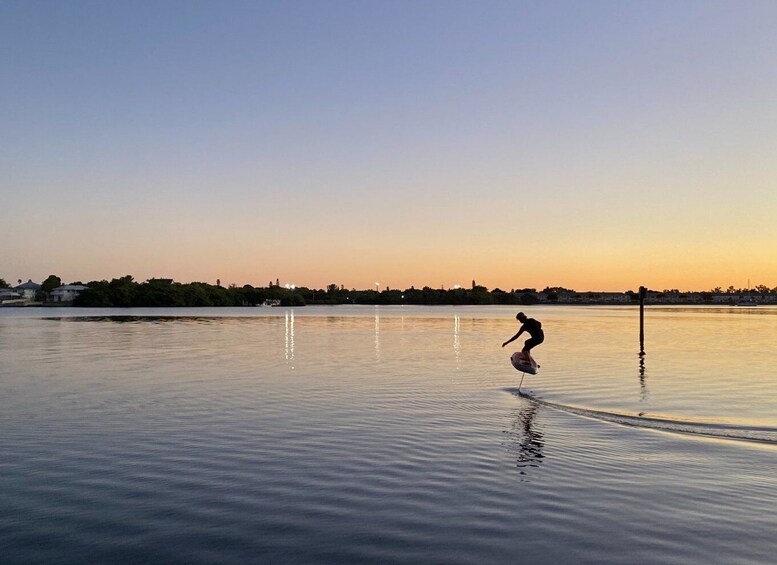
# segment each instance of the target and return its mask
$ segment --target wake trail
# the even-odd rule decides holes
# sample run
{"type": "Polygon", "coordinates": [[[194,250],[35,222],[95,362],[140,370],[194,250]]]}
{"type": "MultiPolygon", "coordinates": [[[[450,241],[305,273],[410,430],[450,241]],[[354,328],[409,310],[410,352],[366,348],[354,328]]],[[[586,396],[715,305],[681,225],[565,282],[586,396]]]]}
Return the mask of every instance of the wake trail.
{"type": "Polygon", "coordinates": [[[621,425],[677,433],[697,435],[722,439],[765,443],[777,445],[777,427],[741,425],[728,423],[690,421],[678,419],[657,417],[601,410],[549,401],[514,388],[504,389],[517,396],[547,407],[584,417],[592,418],[621,425]]]}

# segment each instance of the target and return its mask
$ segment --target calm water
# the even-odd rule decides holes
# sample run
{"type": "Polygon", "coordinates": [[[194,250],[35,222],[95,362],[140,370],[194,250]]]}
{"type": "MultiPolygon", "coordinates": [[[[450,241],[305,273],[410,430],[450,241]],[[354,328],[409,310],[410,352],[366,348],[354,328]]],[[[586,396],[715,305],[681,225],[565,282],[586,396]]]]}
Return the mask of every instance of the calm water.
{"type": "Polygon", "coordinates": [[[777,308],[648,308],[644,357],[638,356],[638,311],[632,308],[536,307],[524,310],[543,322],[547,341],[534,351],[543,369],[517,389],[521,376],[509,363],[509,355],[521,346],[499,346],[517,330],[514,308],[314,307],[304,308],[104,310],[62,309],[0,309],[0,559],[3,563],[66,562],[428,562],[453,563],[578,562],[769,563],[777,550],[777,354],[777,308]]]}

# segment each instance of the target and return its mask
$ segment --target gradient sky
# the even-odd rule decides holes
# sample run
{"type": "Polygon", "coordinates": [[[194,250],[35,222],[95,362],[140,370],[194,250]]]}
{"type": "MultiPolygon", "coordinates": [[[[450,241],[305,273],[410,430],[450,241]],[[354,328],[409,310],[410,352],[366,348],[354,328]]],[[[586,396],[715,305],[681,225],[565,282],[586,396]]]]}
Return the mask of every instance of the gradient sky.
{"type": "Polygon", "coordinates": [[[318,288],[333,282],[355,288],[468,285],[472,279],[491,288],[565,286],[580,290],[624,290],[639,287],[692,289],[777,283],[777,2],[711,2],[457,2],[453,1],[329,2],[103,2],[5,0],[0,8],[0,276],[10,282],[59,274],[66,282],[123,276],[260,285],[275,279],[318,288]]]}

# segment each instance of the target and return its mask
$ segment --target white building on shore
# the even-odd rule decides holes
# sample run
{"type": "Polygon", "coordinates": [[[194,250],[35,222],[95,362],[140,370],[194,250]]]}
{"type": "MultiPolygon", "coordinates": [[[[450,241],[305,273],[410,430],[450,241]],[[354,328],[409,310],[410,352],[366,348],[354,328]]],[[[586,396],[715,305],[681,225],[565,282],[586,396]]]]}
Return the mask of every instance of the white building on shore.
{"type": "Polygon", "coordinates": [[[9,288],[0,289],[0,304],[8,302],[9,303],[21,301],[21,295],[13,289],[9,288]]]}
{"type": "Polygon", "coordinates": [[[18,293],[23,300],[28,301],[34,301],[38,292],[41,288],[41,285],[28,280],[28,282],[16,286],[13,290],[18,293]]]}
{"type": "Polygon", "coordinates": [[[57,303],[66,303],[71,302],[83,291],[88,288],[83,285],[71,284],[73,285],[63,285],[52,290],[49,294],[49,301],[57,303]]]}

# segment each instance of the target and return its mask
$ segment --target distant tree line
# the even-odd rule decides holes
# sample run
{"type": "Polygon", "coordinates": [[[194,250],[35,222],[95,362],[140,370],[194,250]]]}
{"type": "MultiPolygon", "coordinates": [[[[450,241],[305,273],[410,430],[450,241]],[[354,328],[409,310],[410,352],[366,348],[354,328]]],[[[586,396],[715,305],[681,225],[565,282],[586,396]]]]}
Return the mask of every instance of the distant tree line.
{"type": "Polygon", "coordinates": [[[535,289],[521,289],[508,292],[497,288],[489,291],[486,287],[474,284],[471,288],[436,289],[426,286],[422,288],[371,290],[346,289],[341,285],[331,284],[323,289],[313,289],[305,287],[288,288],[277,284],[264,287],[254,287],[250,285],[223,287],[202,282],[178,283],[168,279],[153,279],[143,282],[136,282],[131,275],[109,280],[86,282],[87,288],[75,299],[74,306],[97,307],[252,306],[270,303],[286,306],[356,304],[389,305],[411,304],[416,305],[452,305],[533,304],[538,301],[535,289]]]}
{"type": "MultiPolygon", "coordinates": [[[[265,300],[276,297],[275,293],[268,293],[250,286],[239,287],[232,285],[228,288],[201,282],[177,283],[169,279],[153,279],[140,283],[135,281],[132,276],[128,275],[109,281],[93,281],[86,284],[88,288],[78,295],[74,302],[74,306],[91,307],[166,307],[187,306],[191,307],[210,306],[242,306],[262,304],[265,300]]],[[[287,296],[289,304],[294,303],[293,297],[287,296]]]]}
{"type": "MultiPolygon", "coordinates": [[[[85,284],[88,288],[75,298],[74,306],[94,307],[254,306],[267,303],[288,306],[353,304],[388,305],[532,305],[540,301],[552,303],[576,294],[574,290],[562,287],[547,287],[538,293],[534,288],[512,289],[508,291],[497,288],[491,290],[472,281],[471,288],[449,288],[413,287],[403,290],[387,288],[383,290],[371,289],[364,290],[348,289],[333,283],[322,289],[283,286],[271,283],[264,287],[230,285],[224,288],[218,280],[216,285],[203,282],[179,283],[169,279],[151,279],[139,283],[130,275],[110,280],[92,281],[85,284]]],[[[771,289],[762,284],[751,289],[736,289],[732,286],[724,290],[720,287],[700,293],[704,302],[711,302],[714,294],[757,293],[763,295],[777,295],[777,288],[771,289]]],[[[42,283],[39,300],[44,300],[47,294],[62,284],[60,277],[52,274],[42,283]]],[[[676,289],[666,289],[662,291],[651,291],[662,297],[666,294],[685,294],[676,289]]],[[[638,294],[630,290],[623,293],[631,301],[637,302],[638,294]]],[[[590,301],[596,301],[598,293],[582,293],[590,301]]],[[[0,289],[9,287],[5,280],[0,279],[0,289]]],[[[78,281],[70,284],[84,284],[78,281]]]]}

